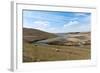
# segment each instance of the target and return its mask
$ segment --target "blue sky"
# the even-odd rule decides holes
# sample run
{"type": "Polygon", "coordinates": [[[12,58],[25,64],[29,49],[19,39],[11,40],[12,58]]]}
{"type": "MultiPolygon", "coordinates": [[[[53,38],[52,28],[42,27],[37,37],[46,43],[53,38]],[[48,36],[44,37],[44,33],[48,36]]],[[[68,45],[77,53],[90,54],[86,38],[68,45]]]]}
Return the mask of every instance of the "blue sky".
{"type": "Polygon", "coordinates": [[[23,10],[23,27],[30,28],[32,28],[42,30],[48,32],[55,33],[59,33],[74,32],[85,32],[90,31],[91,19],[91,13],[77,12],[68,12],[52,11],[44,11],[28,10],[23,10]]]}

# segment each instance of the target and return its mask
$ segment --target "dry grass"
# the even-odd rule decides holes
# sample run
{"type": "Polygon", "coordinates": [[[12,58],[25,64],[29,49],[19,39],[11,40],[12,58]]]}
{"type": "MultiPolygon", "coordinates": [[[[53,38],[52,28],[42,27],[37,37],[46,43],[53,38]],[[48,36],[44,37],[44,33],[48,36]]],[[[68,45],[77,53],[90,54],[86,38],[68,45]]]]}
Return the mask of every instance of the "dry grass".
{"type": "Polygon", "coordinates": [[[90,59],[91,57],[90,53],[91,49],[90,51],[90,46],[88,46],[90,45],[81,47],[77,46],[65,46],[51,45],[44,45],[34,44],[24,43],[23,46],[24,46],[23,53],[23,62],[32,62],[47,61],[53,61],[68,60],[77,60],[90,59]]]}
{"type": "Polygon", "coordinates": [[[64,35],[69,35],[69,36],[65,38],[64,39],[62,35],[60,38],[58,36],[52,33],[45,32],[40,30],[34,29],[23,28],[23,62],[33,62],[48,61],[53,61],[68,60],[81,60],[90,59],[91,57],[91,46],[90,48],[91,43],[90,32],[80,32],[66,33],[68,34],[64,33],[64,35]],[[48,41],[44,43],[42,41],[42,44],[37,43],[36,45],[37,41],[41,41],[42,40],[48,40],[48,41]],[[58,39],[56,38],[58,37],[58,39]],[[34,45],[33,43],[34,41],[34,45]],[[49,45],[46,45],[47,44],[49,45]]]}

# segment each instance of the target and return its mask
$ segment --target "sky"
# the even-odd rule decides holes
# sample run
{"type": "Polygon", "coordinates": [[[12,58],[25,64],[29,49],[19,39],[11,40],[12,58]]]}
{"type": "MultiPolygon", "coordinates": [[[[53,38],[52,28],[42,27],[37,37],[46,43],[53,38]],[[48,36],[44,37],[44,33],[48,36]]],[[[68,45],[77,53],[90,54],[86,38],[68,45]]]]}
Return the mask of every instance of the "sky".
{"type": "Polygon", "coordinates": [[[47,11],[31,10],[23,10],[23,27],[28,28],[32,28],[37,29],[48,32],[53,33],[60,33],[75,32],[87,32],[91,30],[90,28],[91,26],[90,27],[91,23],[91,13],[81,12],[69,12],[65,11],[67,12],[55,11],[47,11]]]}

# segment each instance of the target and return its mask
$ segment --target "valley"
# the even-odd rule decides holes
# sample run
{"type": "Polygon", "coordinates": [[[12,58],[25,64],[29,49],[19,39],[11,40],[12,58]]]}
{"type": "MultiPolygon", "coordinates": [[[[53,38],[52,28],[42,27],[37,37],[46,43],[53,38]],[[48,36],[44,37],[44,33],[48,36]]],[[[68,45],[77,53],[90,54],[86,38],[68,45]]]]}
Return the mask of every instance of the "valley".
{"type": "Polygon", "coordinates": [[[35,29],[25,28],[23,28],[23,62],[34,62],[49,61],[54,61],[69,60],[82,60],[91,59],[91,33],[89,32],[77,32],[61,33],[50,33],[43,31],[35,29]]]}

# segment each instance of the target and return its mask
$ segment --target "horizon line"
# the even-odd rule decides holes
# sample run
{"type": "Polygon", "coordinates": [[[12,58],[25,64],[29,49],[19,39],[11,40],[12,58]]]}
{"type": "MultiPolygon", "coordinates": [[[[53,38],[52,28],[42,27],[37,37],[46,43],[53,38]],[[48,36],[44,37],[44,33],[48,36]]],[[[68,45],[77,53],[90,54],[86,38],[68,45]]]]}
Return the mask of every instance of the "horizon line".
{"type": "MultiPolygon", "coordinates": [[[[24,28],[29,29],[33,29],[42,31],[50,33],[73,33],[74,31],[64,32],[50,32],[42,30],[29,27],[21,27],[24,28]]],[[[76,32],[92,32],[90,31],[75,31],[76,32]]]]}

